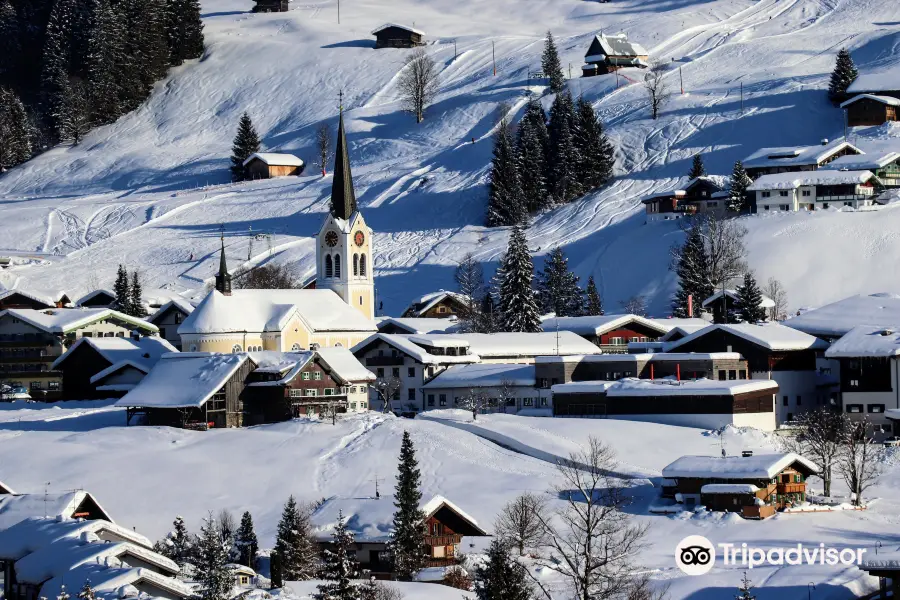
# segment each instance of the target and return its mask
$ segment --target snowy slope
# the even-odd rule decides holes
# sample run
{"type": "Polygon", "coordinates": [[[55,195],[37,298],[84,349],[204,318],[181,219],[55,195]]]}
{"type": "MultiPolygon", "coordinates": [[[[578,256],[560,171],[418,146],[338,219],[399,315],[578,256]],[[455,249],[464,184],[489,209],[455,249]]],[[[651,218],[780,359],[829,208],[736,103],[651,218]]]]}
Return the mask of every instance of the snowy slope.
{"type": "MultiPolygon", "coordinates": [[[[59,147],[0,178],[0,249],[58,254],[0,274],[0,282],[49,292],[86,289],[93,278],[109,285],[119,262],[144,271],[147,288],[197,289],[213,276],[219,226],[225,227],[230,267],[276,259],[295,263],[303,274],[312,272],[313,236],[325,212],[331,179],[317,177],[314,166],[301,178],[228,185],[228,152],[239,114],[248,109],[259,127],[267,150],[296,153],[312,163],[314,130],[325,120],[335,123],[339,90],[344,90],[357,194],[376,236],[378,292],[388,314],[400,310],[412,295],[452,285],[452,266],[466,250],[491,263],[505,247],[506,231],[482,228],[491,133],[501,101],[521,110],[526,91],[544,91],[527,73],[538,68],[543,32],[550,27],[559,41],[564,65],[577,76],[588,41],[596,31],[623,31],[659,57],[680,66],[687,95],[676,94],[660,120],[649,120],[641,85],[625,85],[642,75],[637,70],[613,76],[571,80],[571,90],[592,100],[619,146],[618,180],[599,193],[536,218],[529,234],[537,256],[564,244],[579,275],[595,274],[609,306],[637,292],[649,296],[653,314],[664,314],[674,281],[667,269],[666,250],[681,235],[672,224],[645,225],[638,197],[674,185],[695,153],[703,152],[710,171],[726,174],[734,161],[765,145],[807,144],[841,134],[842,114],[828,104],[822,92],[838,46],[849,45],[860,67],[883,67],[898,59],[900,4],[890,0],[624,0],[604,4],[577,0],[408,0],[355,2],[343,8],[338,26],[335,1],[294,2],[288,14],[250,14],[251,0],[208,0],[204,5],[208,51],[202,60],[174,69],[143,108],[89,135],[79,148],[59,147]],[[396,82],[405,51],[371,49],[370,30],[387,20],[413,23],[428,34],[428,50],[441,67],[442,92],[421,126],[398,110],[396,82]],[[492,76],[492,41],[496,47],[498,76],[492,76]]],[[[900,212],[875,214],[780,215],[749,219],[751,263],[760,277],[777,276],[788,286],[791,307],[820,304],[855,292],[898,291],[900,212]],[[827,256],[829,269],[825,275],[814,257],[827,256]],[[876,256],[881,268],[868,268],[876,256]]],[[[679,91],[678,70],[668,76],[670,88],[679,91]]]]}

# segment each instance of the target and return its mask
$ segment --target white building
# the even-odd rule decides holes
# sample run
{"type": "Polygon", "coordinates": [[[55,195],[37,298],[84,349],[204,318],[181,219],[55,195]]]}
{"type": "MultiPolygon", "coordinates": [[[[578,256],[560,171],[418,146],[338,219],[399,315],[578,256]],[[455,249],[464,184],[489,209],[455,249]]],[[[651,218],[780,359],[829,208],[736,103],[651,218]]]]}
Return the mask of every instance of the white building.
{"type": "Polygon", "coordinates": [[[894,323],[900,323],[900,296],[889,293],[876,293],[869,295],[854,295],[821,307],[810,309],[783,322],[786,326],[826,340],[833,341],[845,335],[858,326],[881,327],[894,323]]]}
{"type": "Polygon", "coordinates": [[[424,410],[458,407],[465,402],[465,397],[473,395],[488,399],[489,405],[493,410],[515,414],[521,410],[543,409],[549,411],[551,396],[548,390],[540,390],[536,388],[535,366],[518,364],[471,364],[452,366],[437,375],[423,386],[425,399],[424,410]]]}
{"type": "Polygon", "coordinates": [[[817,145],[788,147],[771,147],[761,148],[743,160],[742,164],[751,178],[756,178],[763,175],[790,172],[801,172],[814,171],[842,156],[854,154],[861,154],[862,150],[850,143],[842,140],[829,141],[824,139],[821,144],[817,145]]]}
{"type": "Polygon", "coordinates": [[[871,206],[875,202],[878,180],[870,170],[852,171],[821,169],[809,172],[790,172],[764,175],[755,180],[747,190],[754,193],[758,213],[785,211],[814,210],[845,207],[856,208],[871,206]]]}

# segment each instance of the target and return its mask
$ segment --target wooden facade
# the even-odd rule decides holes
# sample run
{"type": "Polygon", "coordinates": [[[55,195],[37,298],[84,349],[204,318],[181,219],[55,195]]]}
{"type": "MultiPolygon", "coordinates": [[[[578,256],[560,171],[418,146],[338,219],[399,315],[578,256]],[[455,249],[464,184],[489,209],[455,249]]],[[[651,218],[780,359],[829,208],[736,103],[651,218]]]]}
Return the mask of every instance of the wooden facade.
{"type": "Polygon", "coordinates": [[[722,352],[727,351],[740,353],[748,361],[750,372],[795,371],[816,371],[816,350],[773,351],[727,331],[720,329],[713,329],[707,333],[676,347],[678,352],[722,352]]]}
{"type": "Polygon", "coordinates": [[[55,306],[32,296],[13,291],[0,299],[0,311],[13,308],[26,309],[37,309],[54,308],[55,306]]]}
{"type": "Polygon", "coordinates": [[[864,97],[846,105],[847,117],[847,125],[851,127],[880,125],[886,122],[898,120],[898,107],[886,102],[881,101],[868,97],[864,97]]]}
{"type": "Polygon", "coordinates": [[[268,164],[257,157],[248,162],[245,168],[249,179],[261,179],[292,176],[299,176],[303,170],[303,166],[291,165],[268,164]]]}
{"type": "Polygon", "coordinates": [[[159,328],[159,336],[167,341],[180,351],[182,350],[181,338],[177,331],[178,327],[188,316],[187,312],[174,303],[171,303],[166,309],[156,313],[147,319],[159,328]]]}
{"type": "Polygon", "coordinates": [[[104,290],[98,290],[95,294],[88,298],[79,302],[79,306],[91,308],[102,308],[111,307],[115,304],[116,300],[115,296],[104,290]]]}
{"type": "Polygon", "coordinates": [[[685,380],[699,379],[734,380],[745,380],[749,378],[749,369],[747,361],[739,358],[716,358],[700,355],[694,358],[675,358],[659,352],[645,359],[636,355],[622,355],[620,360],[607,360],[606,356],[601,360],[593,360],[588,357],[580,361],[538,361],[535,366],[536,385],[540,388],[548,388],[555,384],[585,381],[615,381],[628,377],[636,377],[642,379],[658,379],[668,377],[675,377],[685,380]]]}
{"type": "Polygon", "coordinates": [[[696,178],[688,183],[684,189],[675,190],[646,197],[642,200],[648,220],[669,220],[699,214],[713,214],[717,216],[723,216],[727,209],[727,195],[723,193],[722,188],[709,178],[696,178]]]}
{"type": "Polygon", "coordinates": [[[398,25],[389,25],[373,33],[376,38],[375,48],[410,48],[424,45],[424,34],[398,25]]]}
{"type": "Polygon", "coordinates": [[[256,3],[251,12],[287,12],[289,9],[289,0],[255,0],[256,3]]]}
{"type": "Polygon", "coordinates": [[[564,392],[553,392],[553,416],[596,416],[600,417],[626,415],[728,415],[752,413],[770,413],[774,412],[773,390],[767,390],[737,394],[701,395],[665,394],[665,389],[661,388],[659,395],[653,396],[639,394],[632,396],[619,395],[611,397],[604,392],[572,393],[564,392]]]}
{"type": "MultiPolygon", "coordinates": [[[[461,298],[452,293],[447,293],[439,300],[435,302],[431,299],[421,302],[415,302],[408,307],[403,313],[401,318],[449,318],[455,316],[465,311],[467,307],[461,298]]],[[[409,333],[406,331],[397,331],[397,333],[409,333]]]]}
{"type": "Polygon", "coordinates": [[[65,359],[58,365],[58,369],[62,374],[62,393],[59,399],[68,400],[85,400],[115,397],[121,397],[125,392],[113,395],[107,392],[97,393],[96,385],[91,383],[90,379],[99,372],[111,366],[111,362],[101,355],[94,347],[87,343],[82,343],[72,349],[65,359]]]}
{"type": "MultiPolygon", "coordinates": [[[[335,404],[336,413],[346,413],[348,406],[348,398],[346,387],[339,382],[316,360],[310,360],[294,378],[284,384],[260,386],[249,385],[245,390],[244,399],[246,425],[253,425],[278,422],[303,416],[326,415],[331,404],[335,404]],[[315,396],[309,395],[309,390],[315,390],[315,396]]],[[[269,372],[253,372],[249,378],[248,383],[257,382],[278,381],[282,375],[269,372]]]]}

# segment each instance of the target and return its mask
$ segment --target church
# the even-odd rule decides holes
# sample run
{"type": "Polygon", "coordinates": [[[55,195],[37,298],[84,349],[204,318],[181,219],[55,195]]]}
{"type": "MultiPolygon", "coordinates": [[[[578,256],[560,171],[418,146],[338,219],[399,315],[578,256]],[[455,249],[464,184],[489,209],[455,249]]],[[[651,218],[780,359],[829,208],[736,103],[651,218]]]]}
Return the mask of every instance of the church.
{"type": "Polygon", "coordinates": [[[351,347],[378,331],[374,321],[374,274],[372,231],[357,208],[342,113],[339,123],[330,211],[317,235],[316,254],[316,289],[232,289],[231,277],[227,268],[223,241],[215,287],[177,329],[184,352],[298,351],[336,346],[351,347]]]}

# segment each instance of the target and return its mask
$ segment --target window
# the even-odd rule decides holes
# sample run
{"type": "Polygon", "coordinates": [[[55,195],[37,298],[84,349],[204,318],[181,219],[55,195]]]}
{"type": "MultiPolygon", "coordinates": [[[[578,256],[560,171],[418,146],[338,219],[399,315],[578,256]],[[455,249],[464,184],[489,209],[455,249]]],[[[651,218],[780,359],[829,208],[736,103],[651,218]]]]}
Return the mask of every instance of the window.
{"type": "Polygon", "coordinates": [[[762,197],[766,198],[771,197],[771,192],[769,191],[763,191],[761,195],[762,197]]]}
{"type": "Polygon", "coordinates": [[[630,342],[637,343],[641,341],[640,337],[631,337],[630,340],[630,342]]]}
{"type": "Polygon", "coordinates": [[[780,210],[784,211],[788,211],[789,209],[789,205],[785,204],[783,204],[779,206],[780,210]]]}
{"type": "Polygon", "coordinates": [[[737,379],[737,375],[736,370],[729,370],[728,373],[728,378],[729,380],[733,380],[737,379]]]}
{"type": "Polygon", "coordinates": [[[175,322],[176,324],[180,324],[183,322],[184,316],[181,312],[176,311],[174,316],[175,322]]]}
{"type": "Polygon", "coordinates": [[[809,190],[803,190],[802,192],[802,196],[807,197],[811,196],[811,191],[809,190]]]}
{"type": "Polygon", "coordinates": [[[885,404],[868,404],[867,408],[869,413],[883,413],[885,409],[885,404]]]}
{"type": "Polygon", "coordinates": [[[367,255],[364,254],[360,255],[360,276],[365,278],[366,274],[366,256],[367,255]]]}
{"type": "Polygon", "coordinates": [[[718,373],[718,380],[722,381],[726,380],[726,371],[724,370],[719,370],[718,373]]]}
{"type": "Polygon", "coordinates": [[[786,197],[788,196],[788,192],[786,191],[779,191],[779,196],[782,197],[786,197]]]}
{"type": "Polygon", "coordinates": [[[316,397],[317,395],[317,390],[313,388],[308,388],[304,390],[304,396],[309,397],[316,397]]]}
{"type": "Polygon", "coordinates": [[[340,255],[335,254],[334,259],[334,278],[341,278],[341,264],[340,255]]]}
{"type": "Polygon", "coordinates": [[[305,381],[307,381],[311,379],[311,376],[309,372],[303,372],[301,375],[301,379],[305,381]]]}
{"type": "Polygon", "coordinates": [[[788,406],[789,404],[789,397],[787,396],[783,396],[783,406],[788,406]]]}
{"type": "Polygon", "coordinates": [[[408,400],[412,401],[416,400],[416,392],[415,388],[409,388],[408,391],[408,400]]]}
{"type": "Polygon", "coordinates": [[[507,398],[505,404],[508,407],[514,407],[516,404],[516,398],[507,398]]]}
{"type": "MultiPolygon", "coordinates": [[[[56,381],[52,381],[48,382],[48,389],[52,391],[58,391],[60,388],[60,382],[56,381]]],[[[882,411],[880,412],[883,412],[883,404],[882,407],[882,411]]]]}
{"type": "Polygon", "coordinates": [[[852,379],[850,380],[849,381],[849,386],[852,387],[859,387],[859,380],[857,379],[852,379]]]}
{"type": "Polygon", "coordinates": [[[843,204],[843,205],[848,207],[852,207],[852,202],[845,201],[843,204]]]}
{"type": "Polygon", "coordinates": [[[413,378],[416,376],[415,367],[409,367],[408,370],[408,377],[413,378]]]}
{"type": "Polygon", "coordinates": [[[394,367],[393,369],[392,367],[392,376],[396,378],[399,378],[400,376],[400,370],[398,367],[394,367]]]}
{"type": "Polygon", "coordinates": [[[382,368],[377,368],[376,374],[377,378],[382,379],[384,378],[384,369],[382,368]]]}
{"type": "Polygon", "coordinates": [[[548,401],[546,397],[541,397],[540,400],[540,404],[542,407],[546,407],[548,405],[548,401]]]}
{"type": "Polygon", "coordinates": [[[541,378],[539,381],[539,387],[543,388],[547,388],[549,387],[548,380],[547,378],[541,378]]]}
{"type": "Polygon", "coordinates": [[[530,407],[534,405],[533,398],[523,398],[523,406],[530,407]]]}
{"type": "Polygon", "coordinates": [[[37,381],[32,381],[30,384],[30,389],[34,390],[38,390],[41,389],[41,382],[37,381]]]}
{"type": "Polygon", "coordinates": [[[237,344],[235,344],[232,349],[232,353],[238,353],[242,351],[242,349],[241,345],[237,344]]]}
{"type": "Polygon", "coordinates": [[[330,278],[333,277],[333,263],[332,258],[330,254],[325,256],[325,267],[324,269],[326,278],[330,278]]]}
{"type": "Polygon", "coordinates": [[[770,210],[770,206],[768,205],[764,205],[764,209],[765,211],[769,211],[770,210]]]}
{"type": "Polygon", "coordinates": [[[352,402],[351,404],[350,402],[350,409],[354,410],[357,408],[357,404],[356,402],[352,402]]]}
{"type": "Polygon", "coordinates": [[[438,307],[437,312],[442,314],[447,312],[447,308],[444,306],[442,305],[438,307]]]}
{"type": "Polygon", "coordinates": [[[829,207],[829,203],[823,203],[823,207],[824,209],[828,209],[829,207]]]}
{"type": "Polygon", "coordinates": [[[747,379],[747,371],[745,370],[739,370],[739,376],[738,378],[742,380],[747,379]]]}
{"type": "Polygon", "coordinates": [[[435,406],[435,398],[434,394],[428,394],[427,399],[427,404],[430,408],[431,407],[435,406]]]}
{"type": "Polygon", "coordinates": [[[612,345],[623,345],[623,338],[621,337],[611,337],[609,343],[612,345]]]}
{"type": "Polygon", "coordinates": [[[191,344],[189,350],[191,352],[196,352],[197,350],[197,345],[195,344],[191,344]]]}
{"type": "Polygon", "coordinates": [[[359,255],[354,253],[353,258],[353,275],[358,277],[359,273],[359,255]]]}
{"type": "Polygon", "coordinates": [[[322,380],[322,372],[318,371],[316,371],[315,373],[314,371],[313,378],[314,380],[318,381],[322,380]]]}
{"type": "Polygon", "coordinates": [[[447,399],[445,394],[439,394],[439,406],[443,407],[447,405],[447,399]]]}
{"type": "Polygon", "coordinates": [[[797,395],[796,398],[797,404],[798,406],[802,405],[802,397],[799,395],[797,395]]]}
{"type": "Polygon", "coordinates": [[[328,396],[336,395],[335,394],[335,389],[333,388],[324,388],[323,393],[323,395],[328,396]]]}
{"type": "Polygon", "coordinates": [[[863,413],[863,404],[846,404],[846,413],[863,413]]]}
{"type": "Polygon", "coordinates": [[[289,397],[293,398],[297,398],[302,396],[302,390],[300,389],[295,389],[293,388],[289,390],[289,397]]]}

